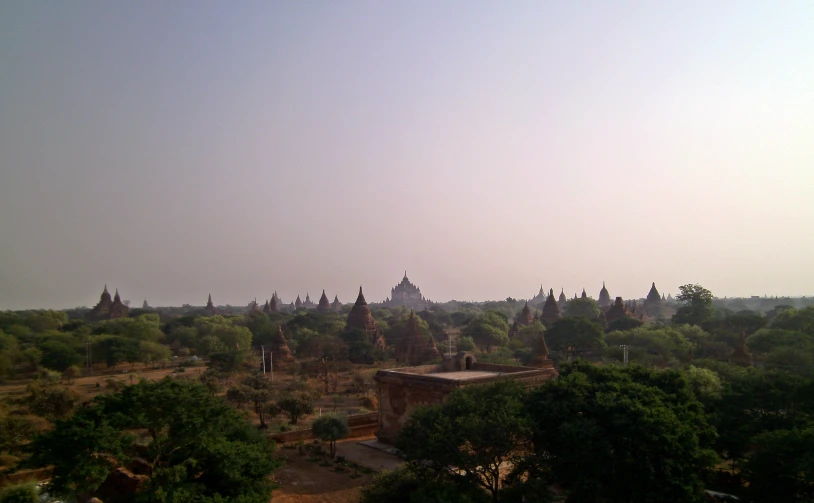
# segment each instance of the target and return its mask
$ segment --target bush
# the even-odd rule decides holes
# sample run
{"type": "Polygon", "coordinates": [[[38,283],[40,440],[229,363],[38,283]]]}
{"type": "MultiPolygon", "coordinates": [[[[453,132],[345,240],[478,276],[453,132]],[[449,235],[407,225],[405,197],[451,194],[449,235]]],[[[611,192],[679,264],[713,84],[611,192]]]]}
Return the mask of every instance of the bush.
{"type": "Polygon", "coordinates": [[[0,503],[37,503],[38,499],[38,490],[36,484],[32,482],[10,486],[3,489],[0,493],[0,503]]]}

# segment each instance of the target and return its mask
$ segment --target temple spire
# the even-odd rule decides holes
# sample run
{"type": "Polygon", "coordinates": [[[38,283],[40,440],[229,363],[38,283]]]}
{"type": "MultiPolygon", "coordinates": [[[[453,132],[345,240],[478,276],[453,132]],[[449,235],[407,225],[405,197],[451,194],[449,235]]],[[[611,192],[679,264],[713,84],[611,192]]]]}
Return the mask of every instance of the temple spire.
{"type": "Polygon", "coordinates": [[[360,285],[359,292],[356,302],[356,305],[367,305],[367,303],[363,294],[362,287],[360,285]]]}

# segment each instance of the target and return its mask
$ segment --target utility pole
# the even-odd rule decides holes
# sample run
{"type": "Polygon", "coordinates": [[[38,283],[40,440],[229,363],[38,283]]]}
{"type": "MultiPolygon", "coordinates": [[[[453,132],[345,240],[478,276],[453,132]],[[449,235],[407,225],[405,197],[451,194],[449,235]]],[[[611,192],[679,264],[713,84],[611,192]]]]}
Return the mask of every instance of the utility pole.
{"type": "Polygon", "coordinates": [[[91,343],[87,342],[85,343],[86,351],[86,365],[89,375],[92,374],[92,360],[91,343]]]}
{"type": "Polygon", "coordinates": [[[452,347],[451,338],[451,334],[448,334],[448,353],[450,361],[451,359],[451,351],[452,347]]]}
{"type": "Polygon", "coordinates": [[[265,361],[264,346],[261,345],[261,350],[262,366],[262,370],[264,376],[265,374],[265,361]]]}
{"type": "Polygon", "coordinates": [[[623,363],[624,365],[628,365],[629,360],[628,355],[628,351],[629,345],[621,345],[619,346],[623,348],[623,363]]]}
{"type": "Polygon", "coordinates": [[[273,351],[270,351],[270,355],[269,362],[270,366],[271,382],[273,385],[273,351]]]}

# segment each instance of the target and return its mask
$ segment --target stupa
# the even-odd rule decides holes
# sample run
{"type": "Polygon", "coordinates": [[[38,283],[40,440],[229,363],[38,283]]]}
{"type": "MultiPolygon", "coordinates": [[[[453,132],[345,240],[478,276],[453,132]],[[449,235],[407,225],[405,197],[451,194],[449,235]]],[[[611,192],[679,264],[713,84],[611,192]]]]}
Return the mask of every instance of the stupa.
{"type": "Polygon", "coordinates": [[[542,310],[542,313],[540,318],[542,322],[548,326],[563,316],[562,315],[560,308],[555,299],[553,293],[553,289],[551,289],[542,310]]]}
{"type": "Polygon", "coordinates": [[[419,287],[410,282],[405,271],[402,281],[397,285],[391,289],[391,294],[385,305],[389,307],[396,307],[403,306],[418,310],[422,310],[426,308],[428,303],[422,294],[419,287]]]}
{"type": "Polygon", "coordinates": [[[605,283],[603,280],[603,285],[600,291],[598,299],[598,303],[600,307],[604,309],[612,305],[612,301],[608,291],[605,285],[605,283]]]}
{"type": "Polygon", "coordinates": [[[373,318],[371,311],[363,295],[362,287],[360,286],[358,297],[347,318],[345,330],[350,330],[357,329],[367,332],[374,344],[381,349],[385,349],[385,342],[381,331],[373,318]]]}
{"type": "Polygon", "coordinates": [[[331,306],[330,302],[327,297],[324,288],[317,307],[317,311],[324,313],[331,311],[331,306]]]}

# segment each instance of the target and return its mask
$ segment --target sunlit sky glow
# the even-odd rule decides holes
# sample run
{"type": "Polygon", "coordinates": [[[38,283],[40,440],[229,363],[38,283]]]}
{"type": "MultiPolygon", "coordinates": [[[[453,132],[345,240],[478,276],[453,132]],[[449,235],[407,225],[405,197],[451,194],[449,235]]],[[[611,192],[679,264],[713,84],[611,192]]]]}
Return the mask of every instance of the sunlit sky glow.
{"type": "Polygon", "coordinates": [[[406,271],[432,300],[481,300],[533,296],[541,286],[597,296],[604,279],[612,296],[642,297],[654,280],[661,291],[676,293],[679,284],[701,283],[718,295],[814,295],[814,2],[749,0],[706,2],[377,1],[233,2],[50,2],[31,0],[0,4],[0,309],[93,305],[105,283],[138,305],[145,298],[153,305],[203,304],[209,292],[217,304],[265,300],[276,290],[286,302],[309,291],[315,302],[323,289],[349,303],[362,283],[368,301],[382,301],[406,271]]]}

